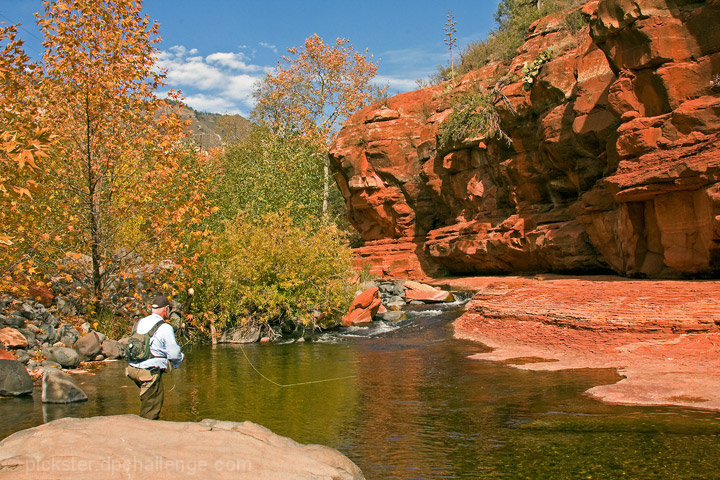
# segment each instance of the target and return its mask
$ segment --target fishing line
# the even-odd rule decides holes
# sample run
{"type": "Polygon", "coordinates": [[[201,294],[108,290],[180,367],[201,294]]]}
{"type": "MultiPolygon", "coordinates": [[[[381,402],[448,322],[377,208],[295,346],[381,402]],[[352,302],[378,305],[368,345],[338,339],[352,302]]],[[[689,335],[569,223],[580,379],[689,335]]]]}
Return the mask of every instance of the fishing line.
{"type": "Polygon", "coordinates": [[[313,384],[316,384],[334,381],[349,379],[358,377],[356,375],[351,375],[347,376],[330,378],[318,380],[286,384],[282,384],[275,381],[269,378],[259,371],[248,357],[242,344],[240,344],[241,350],[245,358],[254,371],[262,378],[276,386],[286,388],[284,387],[289,387],[313,384]]]}

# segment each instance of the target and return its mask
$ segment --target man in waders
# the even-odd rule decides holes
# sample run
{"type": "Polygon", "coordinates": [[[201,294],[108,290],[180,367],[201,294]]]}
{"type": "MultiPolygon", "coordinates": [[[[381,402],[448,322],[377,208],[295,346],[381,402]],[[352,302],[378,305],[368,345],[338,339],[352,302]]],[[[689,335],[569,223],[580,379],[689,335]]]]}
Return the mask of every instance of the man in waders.
{"type": "Polygon", "coordinates": [[[140,319],[133,328],[133,333],[126,348],[129,365],[124,372],[140,389],[140,416],[150,419],[158,419],[164,400],[164,392],[162,378],[162,374],[171,367],[176,368],[182,363],[184,357],[175,338],[173,327],[164,321],[169,317],[171,310],[171,304],[165,296],[158,296],[153,299],[151,307],[151,315],[140,319]]]}

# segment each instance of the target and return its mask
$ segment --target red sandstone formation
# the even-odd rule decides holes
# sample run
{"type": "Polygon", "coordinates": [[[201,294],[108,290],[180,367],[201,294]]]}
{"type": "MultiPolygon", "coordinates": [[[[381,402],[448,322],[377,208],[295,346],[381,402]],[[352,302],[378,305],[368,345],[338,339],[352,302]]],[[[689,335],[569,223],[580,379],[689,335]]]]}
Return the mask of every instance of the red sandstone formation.
{"type": "Polygon", "coordinates": [[[416,282],[409,280],[404,283],[405,289],[405,297],[407,302],[413,301],[430,302],[450,302],[454,301],[454,297],[452,293],[432,286],[416,282]]]}
{"type": "Polygon", "coordinates": [[[455,273],[613,271],[625,275],[672,277],[683,275],[717,275],[720,265],[720,89],[712,83],[720,68],[720,0],[693,3],[661,0],[604,0],[590,3],[581,8],[590,25],[575,35],[565,27],[564,16],[549,16],[536,22],[516,57],[507,64],[492,63],[463,77],[458,82],[402,94],[364,109],[349,119],[331,149],[331,162],[352,221],[366,242],[357,255],[376,274],[421,278],[443,270],[455,273]],[[452,108],[453,99],[472,91],[492,92],[501,127],[513,144],[495,137],[469,138],[453,144],[438,144],[439,133],[452,108]],[[521,69],[551,47],[555,56],[542,66],[529,91],[524,88],[521,69]]]}
{"type": "Polygon", "coordinates": [[[629,280],[616,277],[590,277],[568,278],[550,276],[545,278],[497,277],[466,278],[444,283],[479,291],[468,306],[465,314],[454,324],[456,336],[481,342],[495,350],[472,356],[476,359],[502,361],[518,368],[537,370],[557,370],[573,368],[617,368],[625,378],[616,384],[592,387],[587,393],[605,401],[624,404],[677,405],[720,410],[720,283],[713,281],[665,281],[629,280]]]}
{"type": "Polygon", "coordinates": [[[372,322],[373,318],[380,310],[382,303],[379,294],[379,290],[376,286],[362,292],[355,298],[350,306],[347,314],[342,319],[342,324],[345,326],[360,325],[372,322]]]}

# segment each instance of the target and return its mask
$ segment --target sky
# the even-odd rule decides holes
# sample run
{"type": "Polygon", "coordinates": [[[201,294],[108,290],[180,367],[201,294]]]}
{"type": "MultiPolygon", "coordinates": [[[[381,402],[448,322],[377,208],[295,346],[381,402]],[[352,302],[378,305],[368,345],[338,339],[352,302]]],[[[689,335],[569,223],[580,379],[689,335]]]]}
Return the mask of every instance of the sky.
{"type": "MultiPolygon", "coordinates": [[[[485,38],[494,26],[493,16],[499,0],[413,0],[375,0],[353,1],[300,0],[296,1],[263,0],[259,1],[223,0],[143,0],[143,11],[160,25],[161,41],[158,45],[158,64],[167,70],[167,87],[183,92],[187,104],[197,110],[216,113],[236,113],[247,117],[253,107],[252,91],[254,84],[275,67],[288,48],[302,45],[305,39],[316,33],[327,43],[334,43],[335,38],[347,38],[359,52],[367,49],[379,66],[375,81],[380,85],[388,85],[391,94],[417,89],[416,80],[428,78],[441,65],[449,65],[449,53],[444,41],[443,27],[449,10],[454,14],[458,51],[468,44],[485,38]]],[[[26,52],[36,59],[41,55],[41,35],[36,26],[33,13],[42,9],[42,0],[0,0],[0,22],[21,24],[20,36],[25,42],[26,52]]]]}

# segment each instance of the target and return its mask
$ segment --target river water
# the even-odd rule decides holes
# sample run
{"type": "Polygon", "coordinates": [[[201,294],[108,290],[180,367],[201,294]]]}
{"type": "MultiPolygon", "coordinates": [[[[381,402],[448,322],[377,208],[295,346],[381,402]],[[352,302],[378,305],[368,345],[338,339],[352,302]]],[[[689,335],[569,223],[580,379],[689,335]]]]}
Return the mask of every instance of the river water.
{"type": "MultiPolygon", "coordinates": [[[[371,328],[352,327],[321,335],[313,342],[264,345],[197,346],[187,350],[184,366],[165,377],[166,400],[162,415],[164,420],[193,421],[209,418],[237,421],[250,420],[303,443],[318,443],[337,448],[357,463],[369,479],[720,479],[720,414],[679,408],[610,406],[584,396],[581,392],[594,385],[614,382],[620,379],[613,370],[583,370],[556,372],[534,372],[519,370],[497,363],[467,359],[468,355],[484,350],[481,345],[452,338],[451,322],[461,313],[461,305],[457,305],[424,307],[408,312],[408,319],[392,325],[377,321],[371,328]],[[277,383],[287,384],[350,376],[354,378],[281,388],[260,377],[247,361],[242,349],[258,370],[277,383]]],[[[64,416],[86,416],[136,413],[139,405],[137,388],[123,376],[124,362],[109,362],[91,374],[74,377],[91,399],[86,403],[71,405],[42,405],[38,391],[30,398],[0,399],[0,439],[16,431],[64,416]]]]}

